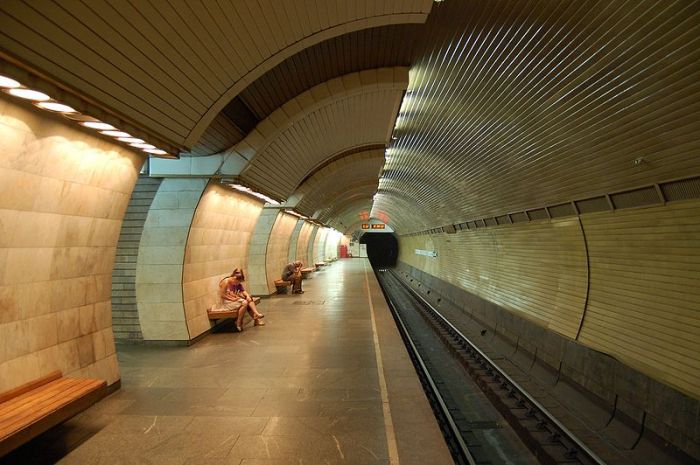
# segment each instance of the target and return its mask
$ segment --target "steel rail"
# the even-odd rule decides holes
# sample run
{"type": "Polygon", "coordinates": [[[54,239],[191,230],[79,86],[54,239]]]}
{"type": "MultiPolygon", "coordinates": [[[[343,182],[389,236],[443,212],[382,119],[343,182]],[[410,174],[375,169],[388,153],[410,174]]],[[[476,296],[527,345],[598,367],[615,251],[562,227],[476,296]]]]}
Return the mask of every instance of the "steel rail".
{"type": "Polygon", "coordinates": [[[431,312],[450,333],[457,336],[474,352],[484,361],[489,365],[491,370],[497,373],[496,377],[499,377],[509,384],[512,388],[516,390],[521,397],[525,399],[545,417],[547,421],[551,424],[579,450],[585,455],[587,459],[597,465],[606,465],[606,462],[580,440],[564,425],[558,420],[539,402],[535,399],[482,351],[465,335],[458,329],[422,296],[399,278],[393,270],[390,270],[395,279],[418,300],[422,303],[425,309],[431,312]]]}
{"type": "Polygon", "coordinates": [[[393,316],[397,323],[403,339],[408,345],[411,357],[417,365],[421,372],[420,374],[428,384],[437,402],[441,412],[447,423],[451,437],[456,443],[457,447],[457,453],[461,455],[463,459],[467,461],[468,465],[477,465],[476,461],[470,452],[468,447],[465,442],[459,429],[455,422],[426,365],[418,350],[410,336],[409,332],[397,309],[396,304],[385,290],[383,285],[381,287],[383,292],[388,303],[393,316]]]}

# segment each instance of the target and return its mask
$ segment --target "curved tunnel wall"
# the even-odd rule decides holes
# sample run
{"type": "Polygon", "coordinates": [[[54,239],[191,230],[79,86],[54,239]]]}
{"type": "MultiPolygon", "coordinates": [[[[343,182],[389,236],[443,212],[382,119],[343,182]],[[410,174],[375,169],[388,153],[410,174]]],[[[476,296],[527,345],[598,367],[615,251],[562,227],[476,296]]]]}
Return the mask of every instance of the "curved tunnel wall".
{"type": "Polygon", "coordinates": [[[0,391],[5,391],[59,369],[64,375],[102,378],[111,384],[120,378],[112,330],[110,292],[116,246],[122,221],[143,157],[125,149],[89,135],[20,106],[0,96],[0,246],[0,391]]]}
{"type": "Polygon", "coordinates": [[[135,283],[138,314],[144,340],[190,340],[186,324],[183,290],[183,267],[185,259],[185,249],[193,219],[199,201],[207,184],[207,180],[201,178],[187,179],[170,178],[162,180],[147,215],[138,251],[135,283]]]}
{"type": "MultiPolygon", "coordinates": [[[[688,201],[656,207],[590,214],[571,219],[546,220],[445,234],[400,237],[400,261],[560,334],[603,352],[648,375],[696,398],[700,397],[700,369],[697,358],[700,348],[698,337],[697,316],[700,311],[700,291],[696,285],[700,270],[697,252],[700,248],[700,201],[688,201]],[[416,254],[416,249],[437,251],[437,258],[416,254]]],[[[487,313],[481,315],[489,325],[496,325],[495,316],[487,313]]]]}
{"type": "Polygon", "coordinates": [[[298,222],[298,218],[292,215],[286,214],[280,211],[270,234],[267,247],[265,273],[267,284],[267,294],[273,294],[276,290],[274,281],[280,278],[283,269],[288,262],[288,258],[292,234],[298,222]]]}
{"type": "Polygon", "coordinates": [[[215,182],[209,182],[196,209],[187,241],[184,263],[182,288],[186,320],[190,340],[208,330],[211,326],[206,313],[207,308],[218,301],[217,289],[220,279],[229,274],[236,265],[248,270],[248,258],[252,235],[262,211],[262,202],[226,188],[215,182]]]}

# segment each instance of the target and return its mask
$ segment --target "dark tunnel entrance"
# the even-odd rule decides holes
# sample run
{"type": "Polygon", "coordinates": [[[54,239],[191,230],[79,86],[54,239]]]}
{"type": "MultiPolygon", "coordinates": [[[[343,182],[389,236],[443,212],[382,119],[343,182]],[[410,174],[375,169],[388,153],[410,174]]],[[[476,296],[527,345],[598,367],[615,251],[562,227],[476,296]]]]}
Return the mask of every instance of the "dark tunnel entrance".
{"type": "Polygon", "coordinates": [[[367,244],[367,254],[371,264],[375,268],[383,268],[395,266],[398,255],[398,243],[394,235],[390,233],[365,233],[360,239],[360,243],[367,244]]]}

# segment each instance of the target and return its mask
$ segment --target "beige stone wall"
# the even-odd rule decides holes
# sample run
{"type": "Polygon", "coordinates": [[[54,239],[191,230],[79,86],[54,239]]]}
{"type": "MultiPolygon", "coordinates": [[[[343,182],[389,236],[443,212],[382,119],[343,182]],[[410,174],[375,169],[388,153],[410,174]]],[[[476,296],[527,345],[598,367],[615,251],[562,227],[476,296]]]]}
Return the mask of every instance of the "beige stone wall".
{"type": "Polygon", "coordinates": [[[55,370],[69,376],[86,376],[105,379],[110,385],[120,379],[111,323],[111,274],[122,219],[143,160],[142,156],[81,131],[40,111],[24,107],[0,95],[0,391],[7,390],[55,370]]]}
{"type": "Polygon", "coordinates": [[[267,247],[266,263],[268,294],[274,293],[276,289],[274,285],[274,281],[280,278],[282,270],[288,262],[288,256],[291,237],[299,218],[280,211],[270,234],[267,247]]]}
{"type": "Polygon", "coordinates": [[[338,259],[338,250],[340,242],[341,236],[339,232],[333,231],[329,231],[326,239],[325,250],[325,255],[326,259],[338,259]]]}
{"type": "Polygon", "coordinates": [[[330,229],[324,228],[320,228],[315,237],[313,247],[313,262],[316,263],[325,262],[325,252],[326,238],[330,229]]]}
{"type": "Polygon", "coordinates": [[[227,275],[238,265],[247,271],[248,250],[253,230],[262,211],[262,202],[212,182],[207,187],[199,203],[193,219],[185,252],[182,286],[186,320],[190,338],[194,338],[211,327],[205,310],[218,300],[217,294],[218,284],[221,278],[227,275]]]}
{"type": "Polygon", "coordinates": [[[279,214],[279,208],[264,208],[258,218],[252,233],[248,250],[247,265],[247,288],[248,292],[254,295],[267,295],[271,293],[269,289],[266,274],[266,262],[267,248],[270,234],[279,214]]]}
{"type": "Polygon", "coordinates": [[[297,243],[297,248],[295,260],[301,260],[305,266],[313,266],[313,263],[310,263],[309,256],[309,249],[310,241],[313,235],[312,234],[316,227],[312,223],[305,222],[300,231],[297,243]]]}
{"type": "Polygon", "coordinates": [[[305,221],[298,219],[296,224],[291,234],[290,238],[290,242],[288,250],[287,264],[288,263],[296,260],[297,252],[297,248],[299,240],[299,236],[303,227],[306,223],[305,221]]]}

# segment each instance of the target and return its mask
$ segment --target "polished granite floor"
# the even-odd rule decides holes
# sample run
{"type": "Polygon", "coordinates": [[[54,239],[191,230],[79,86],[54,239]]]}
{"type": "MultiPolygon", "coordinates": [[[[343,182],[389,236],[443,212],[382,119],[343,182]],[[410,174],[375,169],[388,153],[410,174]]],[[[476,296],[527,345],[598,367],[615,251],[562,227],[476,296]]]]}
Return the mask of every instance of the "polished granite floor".
{"type": "Polygon", "coordinates": [[[249,319],[242,333],[218,332],[189,347],[120,346],[118,350],[122,375],[122,389],[73,419],[5,458],[1,463],[120,464],[341,465],[406,464],[434,465],[453,464],[368,262],[364,259],[339,260],[304,281],[305,294],[274,296],[261,302],[260,310],[266,314],[266,326],[253,327],[249,319]]]}

